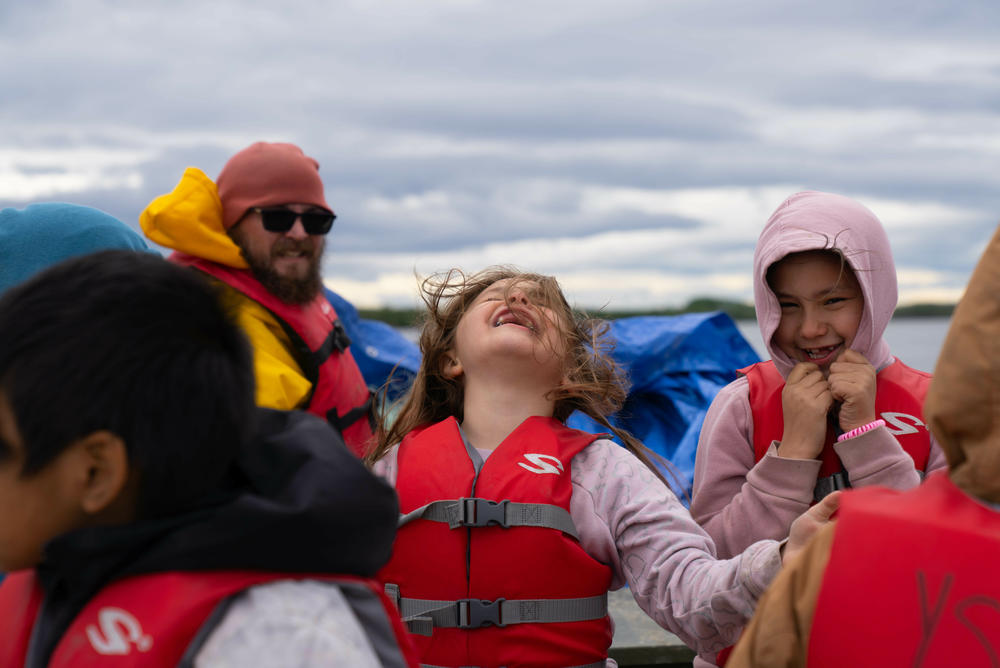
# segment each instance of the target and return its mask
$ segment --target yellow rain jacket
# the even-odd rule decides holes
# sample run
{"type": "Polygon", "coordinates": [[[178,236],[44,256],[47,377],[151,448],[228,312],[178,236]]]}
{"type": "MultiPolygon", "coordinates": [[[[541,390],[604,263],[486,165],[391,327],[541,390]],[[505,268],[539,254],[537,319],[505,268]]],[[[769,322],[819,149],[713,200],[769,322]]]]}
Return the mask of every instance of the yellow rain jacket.
{"type": "MultiPolygon", "coordinates": [[[[223,228],[222,207],[215,183],[197,168],[188,167],[173,191],[154,199],[140,215],[140,224],[147,237],[154,242],[189,255],[238,269],[249,268],[239,248],[223,228]]],[[[232,311],[252,344],[255,370],[257,405],[284,410],[302,408],[310,395],[312,385],[291,353],[292,343],[279,322],[266,308],[234,288],[221,283],[223,304],[232,311]]]]}

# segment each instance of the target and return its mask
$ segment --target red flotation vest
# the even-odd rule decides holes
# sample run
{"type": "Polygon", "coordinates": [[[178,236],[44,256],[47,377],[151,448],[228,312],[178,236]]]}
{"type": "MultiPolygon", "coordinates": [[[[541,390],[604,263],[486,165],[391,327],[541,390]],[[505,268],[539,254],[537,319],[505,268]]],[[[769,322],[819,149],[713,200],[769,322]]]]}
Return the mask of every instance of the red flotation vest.
{"type": "Polygon", "coordinates": [[[979,666],[1000,666],[1000,578],[995,561],[1000,552],[1000,513],[974,500],[956,487],[944,471],[932,475],[920,487],[904,492],[875,488],[850,491],[841,501],[835,536],[816,606],[808,648],[809,667],[876,666],[884,667],[979,666]]]}
{"type": "Polygon", "coordinates": [[[477,474],[455,418],[410,433],[399,446],[397,485],[402,519],[391,561],[380,574],[411,630],[422,663],[436,666],[535,666],[540,667],[603,666],[613,636],[606,605],[612,570],[591,557],[580,547],[569,512],[572,493],[571,460],[598,436],[574,430],[551,418],[531,417],[518,426],[486,460],[477,474]]]}
{"type": "MultiPolygon", "coordinates": [[[[183,659],[193,659],[208,634],[198,634],[207,621],[213,626],[219,621],[211,615],[227,597],[259,584],[284,579],[317,579],[337,584],[352,602],[367,601],[382,611],[379,619],[368,613],[363,624],[378,652],[392,659],[392,666],[417,666],[409,640],[396,611],[377,584],[372,581],[355,577],[238,571],[170,572],[126,577],[107,585],[87,603],[70,625],[54,649],[48,665],[53,668],[143,667],[147,668],[174,667],[183,659]]],[[[20,571],[7,576],[0,587],[0,666],[24,666],[32,631],[43,597],[33,571],[20,571]]]]}
{"type": "MultiPolygon", "coordinates": [[[[922,406],[932,375],[913,369],[896,360],[877,373],[875,410],[878,418],[885,420],[887,427],[914,462],[916,470],[925,472],[930,451],[930,436],[922,417],[922,406]]],[[[762,459],[773,441],[782,439],[783,430],[782,391],[786,382],[770,359],[739,370],[749,380],[749,400],[753,421],[755,462],[762,459]]],[[[842,465],[833,447],[835,436],[833,428],[828,426],[824,447],[820,458],[822,462],[818,478],[817,493],[850,486],[842,472],[842,465]]]]}
{"type": "MultiPolygon", "coordinates": [[[[922,475],[926,470],[930,449],[930,436],[922,417],[922,406],[932,375],[910,368],[897,359],[879,372],[876,378],[876,415],[886,422],[887,427],[914,462],[916,468],[922,475]]],[[[783,437],[783,425],[782,391],[786,382],[772,361],[768,360],[738,370],[749,380],[749,400],[753,422],[754,436],[753,440],[755,461],[759,461],[764,457],[772,442],[783,437]]],[[[832,427],[828,425],[825,443],[820,458],[821,464],[814,496],[817,500],[831,491],[850,487],[850,483],[833,446],[836,436],[832,427]]],[[[718,666],[725,666],[733,647],[729,647],[718,654],[715,661],[718,666]]]]}
{"type": "Polygon", "coordinates": [[[175,251],[170,257],[170,261],[199,269],[239,291],[268,309],[282,326],[295,348],[291,353],[299,363],[303,373],[313,386],[310,398],[304,409],[329,421],[341,434],[349,448],[361,458],[372,440],[371,395],[349,348],[350,340],[329,301],[321,293],[304,305],[296,305],[283,302],[267,290],[248,270],[235,269],[175,251]]]}

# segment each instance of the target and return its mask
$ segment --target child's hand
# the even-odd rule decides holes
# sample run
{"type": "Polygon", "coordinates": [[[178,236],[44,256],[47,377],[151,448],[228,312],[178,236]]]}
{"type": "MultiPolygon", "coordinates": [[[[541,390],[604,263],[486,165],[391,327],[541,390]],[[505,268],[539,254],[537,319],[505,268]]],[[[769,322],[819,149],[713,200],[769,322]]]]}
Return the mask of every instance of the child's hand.
{"type": "Polygon", "coordinates": [[[845,432],[875,421],[876,370],[860,352],[848,349],[841,353],[831,365],[828,381],[834,399],[842,402],[839,413],[839,422],[841,430],[845,432]]]}
{"type": "Polygon", "coordinates": [[[788,540],[785,544],[782,553],[782,564],[786,563],[801,551],[816,532],[831,521],[831,516],[839,507],[841,491],[833,491],[794,520],[791,526],[788,540]]]}
{"type": "Polygon", "coordinates": [[[784,426],[782,439],[778,449],[779,456],[790,458],[809,459],[818,457],[823,447],[827,429],[827,415],[834,401],[829,384],[816,364],[804,362],[795,365],[788,377],[782,392],[782,405],[784,426]]]}

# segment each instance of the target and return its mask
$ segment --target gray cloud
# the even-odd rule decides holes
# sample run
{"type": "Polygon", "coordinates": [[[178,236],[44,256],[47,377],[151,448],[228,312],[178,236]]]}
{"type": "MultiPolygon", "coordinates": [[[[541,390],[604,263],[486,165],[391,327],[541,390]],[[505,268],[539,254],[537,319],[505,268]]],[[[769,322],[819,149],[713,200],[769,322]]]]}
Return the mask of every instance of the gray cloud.
{"type": "Polygon", "coordinates": [[[364,298],[399,303],[401,293],[377,291],[419,268],[492,261],[535,261],[531,268],[572,274],[583,296],[610,305],[684,298],[712,290],[748,298],[752,242],[771,209],[796,187],[841,192],[921,220],[917,226],[885,217],[900,268],[924,272],[931,287],[959,292],[1000,212],[1000,114],[1000,54],[993,31],[1000,9],[994,2],[844,2],[822,6],[790,0],[757,3],[696,1],[538,2],[531,7],[467,0],[388,3],[307,1],[198,3],[47,0],[3,3],[0,22],[0,206],[17,206],[43,199],[72,200],[106,210],[133,225],[149,200],[172,188],[186,166],[198,166],[213,178],[231,153],[257,139],[294,141],[317,159],[338,215],[325,274],[333,282],[366,281],[364,298]],[[606,276],[597,287],[583,284],[585,271],[606,276]]]}

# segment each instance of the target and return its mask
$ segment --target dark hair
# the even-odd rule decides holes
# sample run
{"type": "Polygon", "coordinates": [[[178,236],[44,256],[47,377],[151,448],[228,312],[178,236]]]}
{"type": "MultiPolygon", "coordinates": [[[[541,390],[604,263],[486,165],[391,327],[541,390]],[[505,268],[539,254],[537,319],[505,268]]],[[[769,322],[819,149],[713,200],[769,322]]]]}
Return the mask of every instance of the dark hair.
{"type": "Polygon", "coordinates": [[[522,271],[512,266],[494,266],[469,276],[456,269],[426,278],[421,285],[421,295],[428,308],[420,335],[421,366],[408,393],[403,397],[401,409],[389,427],[384,426],[390,416],[382,414],[377,447],[366,457],[369,462],[375,462],[416,427],[437,422],[451,416],[462,421],[464,390],[462,382],[445,374],[445,355],[453,346],[458,323],[469,307],[482,292],[499,280],[508,280],[503,299],[509,300],[513,289],[521,284],[533,282],[532,301],[550,307],[559,317],[559,322],[539,325],[557,327],[566,347],[564,374],[568,381],[551,391],[555,404],[553,417],[564,422],[575,410],[585,414],[612,433],[656,475],[679,495],[683,493],[675,472],[667,461],[659,457],[628,432],[612,425],[607,418],[622,408],[628,392],[628,378],[611,356],[612,343],[607,335],[609,325],[606,321],[589,317],[572,309],[554,277],[522,271]],[[666,469],[675,481],[671,486],[661,471],[666,469]],[[660,466],[654,465],[654,457],[660,466]]]}
{"type": "Polygon", "coordinates": [[[252,431],[254,419],[254,382],[249,343],[223,310],[214,291],[197,272],[173,265],[155,254],[113,250],[77,257],[54,266],[0,297],[0,389],[11,406],[26,453],[21,475],[27,477],[43,469],[73,442],[98,430],[108,430],[124,440],[132,473],[138,480],[138,517],[153,517],[176,513],[217,488],[252,431]]]}

